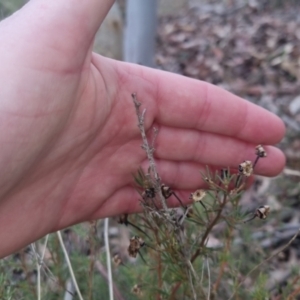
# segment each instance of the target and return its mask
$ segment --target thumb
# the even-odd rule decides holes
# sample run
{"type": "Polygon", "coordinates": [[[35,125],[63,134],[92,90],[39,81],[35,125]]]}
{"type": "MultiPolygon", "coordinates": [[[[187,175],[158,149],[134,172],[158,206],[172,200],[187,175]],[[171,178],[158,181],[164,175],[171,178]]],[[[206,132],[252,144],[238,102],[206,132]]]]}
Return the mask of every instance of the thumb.
{"type": "Polygon", "coordinates": [[[40,53],[45,57],[54,56],[55,52],[60,55],[65,55],[70,61],[70,56],[75,61],[82,63],[93,42],[94,36],[109,10],[114,2],[113,0],[51,0],[31,0],[16,13],[2,22],[1,23],[0,29],[7,38],[15,36],[16,46],[21,46],[23,55],[27,53],[40,53]]]}

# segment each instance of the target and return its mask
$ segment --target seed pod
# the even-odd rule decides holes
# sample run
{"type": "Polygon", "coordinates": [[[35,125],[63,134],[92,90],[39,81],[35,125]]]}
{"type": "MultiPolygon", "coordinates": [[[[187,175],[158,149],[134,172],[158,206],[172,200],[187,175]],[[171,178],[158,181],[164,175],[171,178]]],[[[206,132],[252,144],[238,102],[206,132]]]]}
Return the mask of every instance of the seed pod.
{"type": "Polygon", "coordinates": [[[119,218],[118,223],[121,224],[125,224],[127,227],[128,223],[128,214],[123,214],[119,216],[119,218]]]}
{"type": "Polygon", "coordinates": [[[246,223],[248,222],[251,221],[257,217],[261,219],[266,219],[268,214],[270,211],[270,207],[267,205],[263,205],[265,206],[261,206],[257,208],[255,212],[251,218],[243,222],[246,223]]]}
{"type": "Polygon", "coordinates": [[[141,296],[142,295],[142,291],[140,285],[136,284],[135,284],[132,289],[132,291],[131,289],[132,293],[138,296],[141,296]]]}
{"type": "Polygon", "coordinates": [[[128,248],[128,252],[129,256],[136,258],[137,254],[141,247],[142,247],[146,244],[145,243],[142,238],[138,237],[139,236],[135,236],[130,239],[130,243],[128,248]]]}
{"type": "Polygon", "coordinates": [[[268,214],[269,214],[270,210],[270,207],[267,205],[263,205],[265,206],[259,206],[261,207],[257,208],[256,213],[255,213],[257,217],[259,217],[261,219],[266,219],[268,214]]]}
{"type": "Polygon", "coordinates": [[[170,187],[169,187],[164,184],[161,185],[161,190],[164,197],[167,199],[173,194],[173,192],[170,187]]]}
{"type": "Polygon", "coordinates": [[[156,194],[155,189],[153,187],[145,189],[143,193],[142,194],[143,199],[146,200],[148,198],[153,198],[151,199],[155,198],[156,194]]]}
{"type": "Polygon", "coordinates": [[[117,254],[116,253],[113,257],[113,261],[115,265],[116,266],[120,266],[118,265],[122,264],[122,261],[119,255],[117,254]]]}
{"type": "Polygon", "coordinates": [[[258,145],[257,147],[256,145],[256,152],[255,152],[258,157],[266,157],[267,155],[267,154],[262,145],[258,145]]]}

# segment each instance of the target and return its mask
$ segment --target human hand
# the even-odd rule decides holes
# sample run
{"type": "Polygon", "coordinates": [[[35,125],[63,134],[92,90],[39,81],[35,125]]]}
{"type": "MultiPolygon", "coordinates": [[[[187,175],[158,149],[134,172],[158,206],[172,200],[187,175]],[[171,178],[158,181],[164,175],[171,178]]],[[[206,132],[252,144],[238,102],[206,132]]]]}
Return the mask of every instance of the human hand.
{"type": "MultiPolygon", "coordinates": [[[[206,165],[216,168],[229,166],[236,168],[243,160],[254,158],[254,147],[258,144],[271,145],[281,140],[285,130],[281,120],[267,111],[210,84],[176,75],[135,65],[114,61],[92,53],[93,37],[113,2],[112,0],[100,1],[91,0],[81,1],[70,0],[60,1],[31,0],[24,8],[0,24],[0,59],[1,63],[0,76],[0,139],[1,143],[0,164],[0,237],[1,241],[0,256],[4,256],[48,233],[82,221],[140,211],[138,196],[132,184],[132,176],[140,165],[147,166],[146,154],[141,148],[141,139],[131,95],[134,91],[146,110],[146,128],[150,129],[153,125],[159,129],[155,153],[158,169],[164,183],[175,189],[182,199],[188,199],[190,192],[203,185],[199,171],[204,169],[206,165]]],[[[285,160],[283,154],[276,148],[267,146],[268,158],[260,161],[256,169],[257,173],[269,176],[278,174],[284,166],[285,160]]]]}

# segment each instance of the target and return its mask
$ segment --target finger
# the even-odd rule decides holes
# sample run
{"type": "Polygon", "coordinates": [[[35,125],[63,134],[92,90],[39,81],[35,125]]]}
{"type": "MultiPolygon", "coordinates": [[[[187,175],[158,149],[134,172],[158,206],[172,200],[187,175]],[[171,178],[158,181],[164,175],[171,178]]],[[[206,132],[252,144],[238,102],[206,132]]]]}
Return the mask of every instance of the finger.
{"type": "MultiPolygon", "coordinates": [[[[159,131],[156,139],[155,148],[155,156],[161,160],[165,159],[179,161],[191,161],[212,166],[220,166],[224,167],[237,168],[239,164],[246,160],[254,161],[256,159],[255,148],[256,145],[232,138],[195,130],[183,129],[177,129],[163,126],[159,131]]],[[[285,155],[278,149],[271,146],[265,146],[267,157],[260,160],[255,169],[255,173],[267,176],[274,176],[281,172],[285,164],[285,155]]]]}
{"type": "Polygon", "coordinates": [[[30,14],[32,19],[30,23],[35,24],[39,24],[43,29],[45,25],[49,29],[56,28],[55,36],[72,34],[75,43],[79,41],[80,35],[86,35],[86,37],[92,38],[96,33],[107,14],[114,2],[113,0],[87,0],[83,1],[77,0],[51,1],[45,0],[31,0],[24,8],[28,14],[30,14]]]}
{"type": "Polygon", "coordinates": [[[189,124],[189,128],[193,128],[204,131],[221,134],[238,138],[249,142],[258,143],[271,144],[279,142],[283,137],[285,130],[283,122],[276,116],[268,111],[217,87],[204,82],[180,78],[168,79],[169,84],[165,84],[164,80],[165,74],[163,74],[159,92],[158,91],[159,120],[164,123],[176,126],[185,127],[185,124],[189,124]],[[180,101],[174,101],[174,99],[180,99],[180,101]]]}
{"type": "Polygon", "coordinates": [[[130,64],[121,63],[123,68],[116,65],[119,76],[129,93],[136,92],[139,99],[146,108],[155,110],[155,121],[160,124],[172,127],[197,129],[198,130],[230,136],[255,144],[275,144],[281,140],[285,132],[285,128],[283,123],[280,118],[266,110],[226,91],[220,88],[204,82],[184,77],[179,75],[130,64]]]}
{"type": "MultiPolygon", "coordinates": [[[[163,183],[169,186],[173,189],[182,190],[194,190],[198,188],[207,188],[208,186],[202,176],[209,176],[208,172],[213,175],[217,173],[220,174],[222,167],[218,166],[209,166],[202,164],[197,164],[189,162],[184,163],[182,162],[180,163],[168,160],[156,160],[157,169],[163,183]]],[[[233,174],[238,172],[238,166],[235,168],[230,168],[230,172],[233,174]]],[[[143,165],[143,169],[146,170],[148,165],[146,161],[143,165]]],[[[263,160],[257,164],[263,163],[263,160]]]]}

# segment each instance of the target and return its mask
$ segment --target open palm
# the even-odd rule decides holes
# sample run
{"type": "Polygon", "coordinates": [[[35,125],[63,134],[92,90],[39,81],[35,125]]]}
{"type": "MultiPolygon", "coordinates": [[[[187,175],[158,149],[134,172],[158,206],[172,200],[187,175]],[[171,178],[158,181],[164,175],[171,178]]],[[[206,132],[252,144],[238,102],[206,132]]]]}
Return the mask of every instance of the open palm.
{"type": "MultiPolygon", "coordinates": [[[[147,166],[146,156],[140,146],[141,140],[131,94],[135,92],[146,110],[146,126],[148,130],[153,125],[159,129],[155,153],[159,170],[164,182],[176,189],[183,199],[192,191],[202,185],[199,171],[208,164],[214,167],[228,166],[235,167],[244,160],[254,157],[254,146],[259,143],[270,145],[278,142],[284,134],[284,126],[277,117],[262,109],[225,91],[206,83],[159,71],[107,59],[92,52],[93,38],[113,1],[102,1],[88,0],[82,1],[68,0],[60,1],[32,0],[21,10],[0,24],[0,65],[0,139],[1,143],[0,162],[0,235],[1,241],[0,256],[4,256],[47,233],[81,221],[132,212],[139,211],[138,197],[132,185],[132,175],[140,165],[147,166]]],[[[266,175],[276,175],[284,166],[284,156],[278,149],[268,146],[268,158],[258,164],[257,172],[266,175]]]]}

